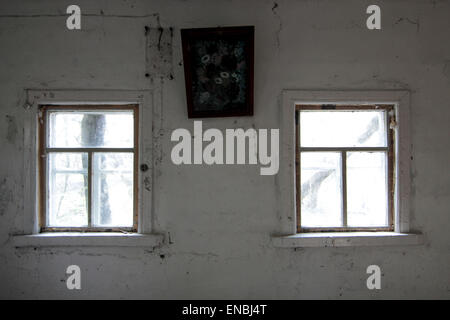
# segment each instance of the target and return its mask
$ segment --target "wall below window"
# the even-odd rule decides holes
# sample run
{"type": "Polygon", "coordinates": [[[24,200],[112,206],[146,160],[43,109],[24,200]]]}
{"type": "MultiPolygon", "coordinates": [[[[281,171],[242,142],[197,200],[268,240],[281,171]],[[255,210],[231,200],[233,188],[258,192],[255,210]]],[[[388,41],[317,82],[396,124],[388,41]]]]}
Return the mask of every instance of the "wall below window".
{"type": "Polygon", "coordinates": [[[450,298],[450,221],[449,217],[450,197],[449,143],[450,129],[450,44],[448,40],[450,3],[445,1],[377,1],[382,10],[382,29],[371,31],[366,28],[366,9],[369,3],[358,1],[165,1],[98,1],[78,0],[82,13],[82,30],[69,32],[66,27],[66,4],[50,1],[7,1],[0,5],[0,109],[0,146],[0,298],[289,298],[450,298]],[[424,233],[424,244],[416,246],[309,248],[298,249],[273,247],[270,235],[276,230],[279,204],[275,176],[262,176],[255,165],[215,166],[193,165],[177,166],[172,163],[170,134],[177,128],[193,129],[193,120],[187,119],[180,28],[227,26],[233,25],[255,25],[255,104],[253,117],[204,119],[203,128],[278,128],[282,89],[402,89],[411,91],[412,182],[411,189],[411,230],[424,233]],[[24,149],[25,89],[114,89],[147,90],[154,96],[153,125],[154,185],[145,187],[144,197],[153,199],[154,229],[166,233],[167,243],[161,247],[14,247],[13,234],[21,233],[29,216],[24,214],[24,149]],[[164,36],[164,43],[172,43],[172,49],[165,47],[158,65],[147,66],[144,26],[173,28],[173,38],[164,36]],[[66,267],[73,264],[79,265],[82,273],[82,290],[68,290],[66,286],[66,267]],[[382,290],[368,290],[366,268],[373,264],[380,266],[382,273],[382,290]]]}

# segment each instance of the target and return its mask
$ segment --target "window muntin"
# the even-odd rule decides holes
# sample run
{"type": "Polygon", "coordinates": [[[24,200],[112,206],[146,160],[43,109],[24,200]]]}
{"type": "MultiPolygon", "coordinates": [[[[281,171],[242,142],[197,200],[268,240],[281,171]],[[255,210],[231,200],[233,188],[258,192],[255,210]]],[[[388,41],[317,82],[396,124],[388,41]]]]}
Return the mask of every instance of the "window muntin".
{"type": "Polygon", "coordinates": [[[54,106],[40,106],[39,137],[40,141],[39,160],[40,186],[40,223],[41,231],[137,231],[137,195],[138,107],[134,105],[54,106]]]}
{"type": "Polygon", "coordinates": [[[296,190],[297,232],[318,231],[356,231],[360,230],[391,231],[394,225],[393,216],[393,175],[394,165],[393,134],[390,124],[393,120],[393,106],[387,105],[342,106],[296,105],[296,190]]]}

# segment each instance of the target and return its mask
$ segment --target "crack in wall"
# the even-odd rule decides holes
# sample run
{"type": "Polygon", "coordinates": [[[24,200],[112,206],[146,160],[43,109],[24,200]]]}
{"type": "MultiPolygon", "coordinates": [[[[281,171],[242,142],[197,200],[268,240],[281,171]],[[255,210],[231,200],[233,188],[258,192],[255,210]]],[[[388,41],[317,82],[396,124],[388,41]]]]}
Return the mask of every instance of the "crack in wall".
{"type": "Polygon", "coordinates": [[[404,21],[408,23],[416,26],[416,31],[419,32],[420,30],[420,19],[418,18],[416,18],[416,20],[411,19],[406,17],[407,18],[400,17],[394,24],[394,25],[398,25],[400,23],[404,21]]]}
{"type": "Polygon", "coordinates": [[[152,81],[157,78],[167,78],[171,80],[173,79],[173,60],[172,55],[173,31],[173,27],[163,28],[161,26],[150,28],[152,27],[145,26],[146,48],[146,72],[145,76],[152,79],[152,81]]]}
{"type": "MultiPolygon", "coordinates": [[[[102,10],[101,9],[100,14],[90,13],[81,13],[82,18],[83,17],[101,17],[124,18],[144,18],[155,17],[157,20],[159,26],[159,13],[148,14],[138,15],[124,15],[108,14],[104,14],[102,10]]],[[[0,15],[0,18],[50,18],[67,17],[70,15],[68,14],[32,14],[28,15],[10,14],[3,14],[5,15],[0,15]]]]}
{"type": "Polygon", "coordinates": [[[283,28],[281,16],[278,14],[277,10],[279,6],[278,3],[274,2],[271,10],[276,18],[278,19],[279,23],[278,29],[276,30],[275,35],[276,33],[276,38],[277,48],[281,47],[280,46],[280,34],[283,28]]]}

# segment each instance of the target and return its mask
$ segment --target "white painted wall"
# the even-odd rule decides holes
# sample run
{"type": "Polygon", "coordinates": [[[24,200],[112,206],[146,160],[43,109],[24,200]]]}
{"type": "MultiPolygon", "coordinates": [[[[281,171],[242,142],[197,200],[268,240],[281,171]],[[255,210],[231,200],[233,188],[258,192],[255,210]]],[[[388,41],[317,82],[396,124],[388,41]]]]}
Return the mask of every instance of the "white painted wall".
{"type": "Polygon", "coordinates": [[[450,212],[449,127],[450,117],[450,1],[377,1],[382,10],[382,31],[366,30],[366,8],[372,1],[297,1],[277,0],[277,6],[271,1],[75,1],[82,8],[82,31],[70,32],[65,28],[65,10],[68,3],[57,1],[10,1],[0,2],[0,141],[2,148],[0,166],[0,298],[385,298],[450,298],[450,212]],[[181,48],[180,28],[255,25],[255,116],[204,120],[204,128],[277,128],[282,89],[404,89],[411,90],[412,166],[411,228],[424,233],[425,244],[421,246],[282,249],[271,246],[270,237],[277,224],[277,188],[274,176],[259,176],[259,166],[174,166],[170,159],[172,129],[183,127],[192,130],[193,122],[187,118],[181,48]],[[22,232],[26,223],[23,208],[23,133],[25,92],[26,88],[51,89],[112,89],[153,90],[157,101],[154,113],[154,141],[155,165],[153,199],[155,228],[170,234],[170,243],[156,250],[141,248],[14,248],[10,235],[22,232]],[[158,19],[163,27],[173,27],[173,80],[151,81],[146,77],[144,25],[157,27],[158,19]],[[82,273],[82,290],[67,291],[65,269],[70,264],[80,265],[82,273]],[[382,269],[382,289],[370,291],[366,287],[366,266],[377,263],[382,269]]]}

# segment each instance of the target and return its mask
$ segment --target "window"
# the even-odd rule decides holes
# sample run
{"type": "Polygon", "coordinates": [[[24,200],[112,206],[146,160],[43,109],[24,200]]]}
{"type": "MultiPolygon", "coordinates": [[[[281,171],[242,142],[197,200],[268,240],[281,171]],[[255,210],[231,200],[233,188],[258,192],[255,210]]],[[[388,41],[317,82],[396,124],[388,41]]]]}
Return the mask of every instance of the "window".
{"type": "Polygon", "coordinates": [[[137,231],[137,210],[138,122],[138,105],[83,105],[79,106],[63,105],[42,105],[39,109],[39,218],[40,231],[137,231]]]}
{"type": "Polygon", "coordinates": [[[295,181],[296,191],[297,232],[324,231],[394,231],[394,132],[395,122],[393,105],[296,105],[295,117],[296,147],[296,177],[295,181]]]}
{"type": "Polygon", "coordinates": [[[291,89],[283,91],[279,112],[280,126],[280,169],[276,177],[277,191],[277,221],[272,232],[272,243],[279,248],[317,247],[412,245],[423,244],[423,236],[410,224],[411,162],[410,105],[410,93],[405,90],[324,90],[291,89]],[[305,182],[315,174],[319,183],[305,182]],[[303,202],[301,191],[302,179],[305,184],[303,202]]]}

